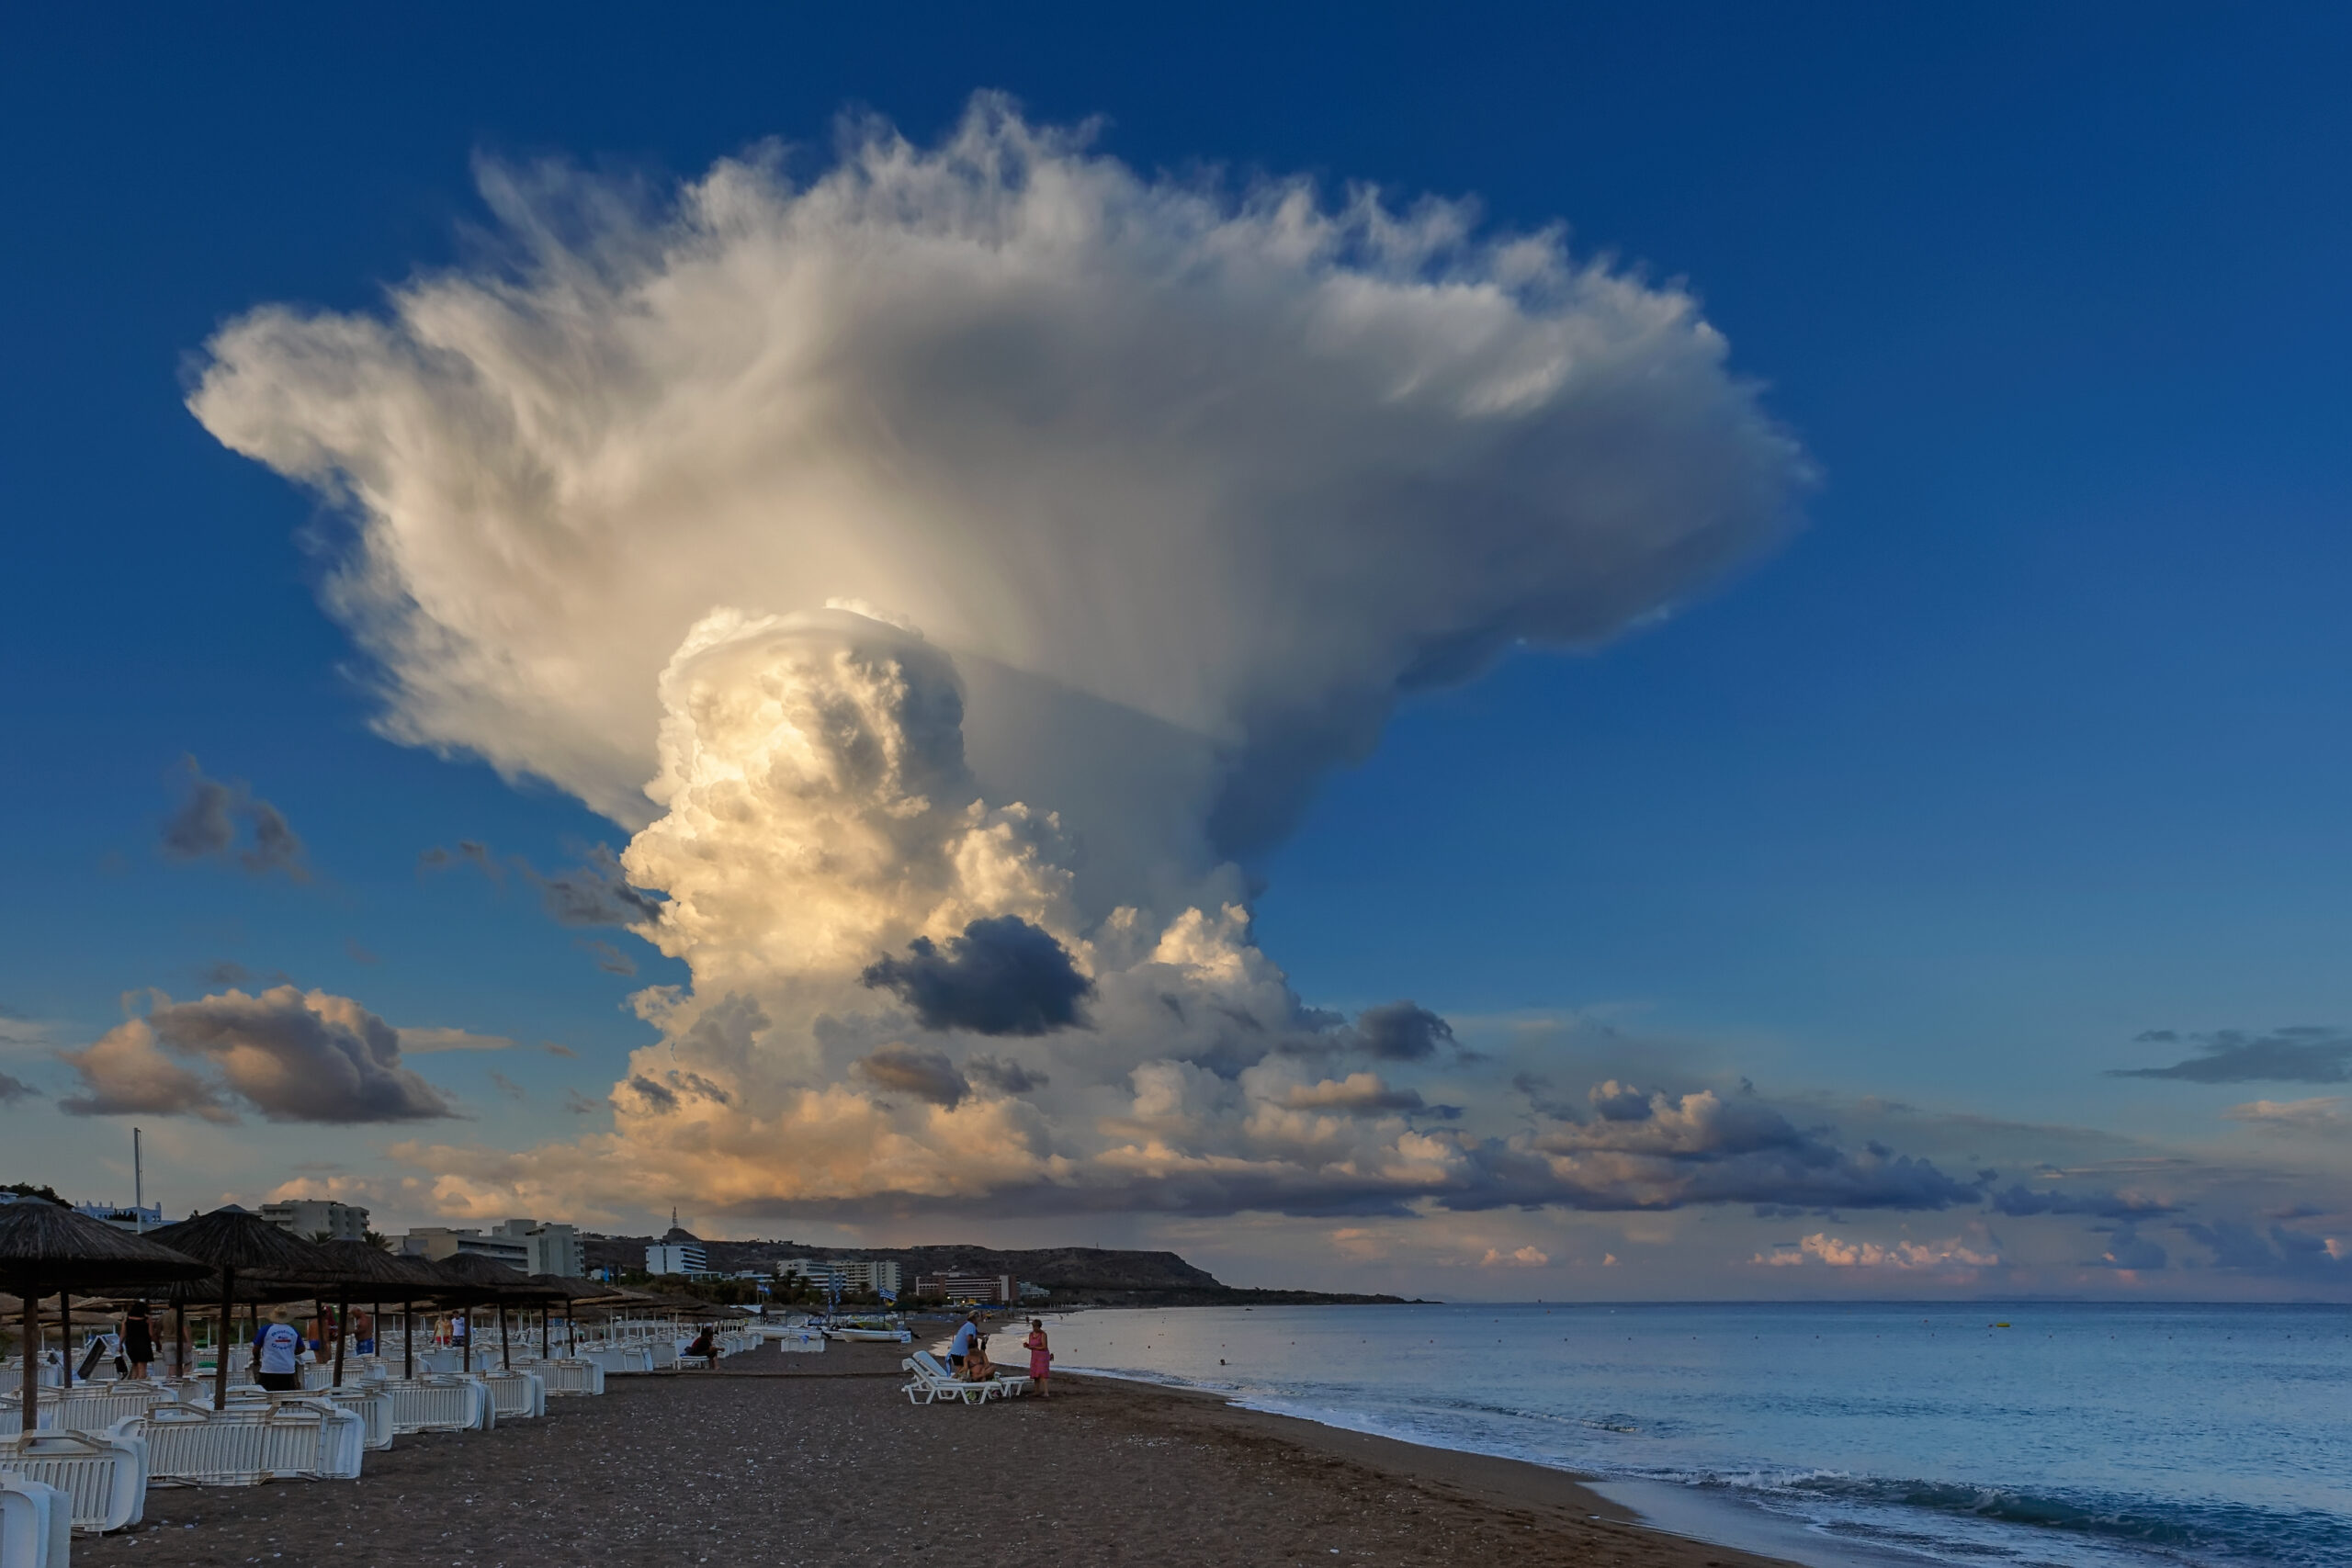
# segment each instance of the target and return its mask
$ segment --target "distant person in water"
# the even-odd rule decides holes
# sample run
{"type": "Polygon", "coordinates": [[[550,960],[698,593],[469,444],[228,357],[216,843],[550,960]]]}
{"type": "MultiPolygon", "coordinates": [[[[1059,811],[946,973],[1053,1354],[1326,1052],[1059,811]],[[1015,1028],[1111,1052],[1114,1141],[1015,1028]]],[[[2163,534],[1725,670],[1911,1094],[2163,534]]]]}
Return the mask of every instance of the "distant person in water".
{"type": "Polygon", "coordinates": [[[129,1365],[128,1375],[135,1379],[146,1379],[154,1356],[154,1346],[148,1304],[143,1301],[134,1301],[124,1313],[120,1327],[122,1356],[129,1365]]]}
{"type": "Polygon", "coordinates": [[[290,1325],[283,1308],[272,1311],[270,1323],[258,1333],[254,1343],[257,1382],[263,1389],[275,1392],[299,1392],[301,1386],[299,1359],[302,1342],[300,1334],[290,1325]]]}
{"type": "Polygon", "coordinates": [[[1033,1380],[1041,1397],[1049,1397],[1049,1374],[1052,1359],[1047,1337],[1040,1319],[1031,1319],[1030,1332],[1023,1343],[1028,1353],[1028,1376],[1033,1380]]]}

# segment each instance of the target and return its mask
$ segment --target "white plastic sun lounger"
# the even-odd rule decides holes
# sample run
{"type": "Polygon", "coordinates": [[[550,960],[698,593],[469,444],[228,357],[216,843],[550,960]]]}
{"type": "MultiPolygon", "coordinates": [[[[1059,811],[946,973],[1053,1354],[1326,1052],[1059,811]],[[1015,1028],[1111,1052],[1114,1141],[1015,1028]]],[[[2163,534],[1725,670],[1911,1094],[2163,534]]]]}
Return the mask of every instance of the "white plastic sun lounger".
{"type": "Polygon", "coordinates": [[[270,1479],[356,1480],[360,1477],[366,1425],[363,1416],[329,1401],[307,1396],[286,1396],[276,1399],[262,1418],[264,1468],[270,1479]]]}
{"type": "Polygon", "coordinates": [[[901,1362],[903,1369],[910,1372],[914,1380],[902,1388],[912,1403],[927,1404],[943,1401],[977,1405],[1001,1395],[1002,1390],[993,1382],[972,1382],[957,1379],[928,1351],[922,1351],[901,1362]]]}
{"type": "Polygon", "coordinates": [[[602,1395],[605,1392],[605,1368],[594,1359],[584,1357],[570,1357],[537,1363],[535,1368],[545,1381],[547,1393],[550,1396],[581,1395],[602,1395]]]}
{"type": "Polygon", "coordinates": [[[265,1419],[268,1409],[266,1402],[233,1400],[225,1413],[192,1404],[154,1406],[137,1425],[148,1449],[150,1478],[157,1485],[252,1485],[266,1479],[265,1419]]]}
{"type": "Polygon", "coordinates": [[[63,1493],[47,1483],[7,1473],[0,1473],[0,1568],[69,1568],[72,1519],[70,1501],[63,1493]]]}
{"type": "Polygon", "coordinates": [[[545,1415],[547,1395],[545,1382],[537,1373],[518,1368],[511,1371],[494,1371],[481,1374],[483,1382],[490,1389],[497,1418],[505,1420],[535,1418],[545,1415]]]}
{"type": "Polygon", "coordinates": [[[479,1378],[453,1375],[405,1380],[389,1380],[376,1386],[392,1401],[394,1432],[406,1434],[426,1431],[490,1430],[495,1426],[495,1411],[488,1389],[479,1378]]]}
{"type": "Polygon", "coordinates": [[[86,1533],[101,1533],[125,1528],[141,1520],[149,1474],[147,1447],[136,1434],[126,1429],[102,1435],[62,1431],[23,1434],[0,1442],[0,1472],[43,1483],[62,1493],[66,1499],[73,1529],[86,1533]]]}

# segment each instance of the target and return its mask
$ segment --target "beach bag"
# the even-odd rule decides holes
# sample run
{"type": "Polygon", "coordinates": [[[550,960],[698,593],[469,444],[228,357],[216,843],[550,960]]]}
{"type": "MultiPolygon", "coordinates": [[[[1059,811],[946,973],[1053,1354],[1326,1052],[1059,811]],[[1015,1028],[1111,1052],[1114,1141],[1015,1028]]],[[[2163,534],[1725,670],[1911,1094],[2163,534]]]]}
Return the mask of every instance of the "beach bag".
{"type": "Polygon", "coordinates": [[[75,1377],[80,1381],[88,1381],[96,1365],[106,1351],[107,1344],[104,1338],[93,1340],[76,1371],[75,1377]]]}

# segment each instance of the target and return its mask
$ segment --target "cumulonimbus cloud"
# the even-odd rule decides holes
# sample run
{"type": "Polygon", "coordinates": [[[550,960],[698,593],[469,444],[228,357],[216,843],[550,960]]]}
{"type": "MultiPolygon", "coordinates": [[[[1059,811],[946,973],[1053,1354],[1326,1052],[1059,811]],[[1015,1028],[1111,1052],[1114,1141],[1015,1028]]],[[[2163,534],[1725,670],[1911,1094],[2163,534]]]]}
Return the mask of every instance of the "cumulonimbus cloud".
{"type": "Polygon", "coordinates": [[[352,1000],[320,991],[301,992],[289,984],[251,996],[238,989],[185,1003],[162,999],[144,1015],[128,1020],[85,1048],[59,1054],[82,1077],[83,1093],[59,1102],[71,1114],[189,1114],[225,1123],[247,1107],[271,1121],[348,1124],[430,1120],[457,1113],[443,1093],[401,1063],[401,1032],[352,1000]]]}
{"type": "Polygon", "coordinates": [[[1324,198],[1305,180],[1244,187],[1147,177],[986,97],[938,147],[854,126],[831,168],[796,186],[767,156],[726,161],[656,211],[575,172],[484,166],[481,184],[510,243],[503,261],[415,277],[374,315],[261,309],[217,333],[189,406],[217,438],[325,495],[352,523],[326,601],[379,664],[386,733],[557,783],[635,833],[583,903],[688,964],[691,986],[640,990],[636,1007],[662,1034],[612,1092],[613,1133],[526,1151],[416,1149],[468,1202],[695,1201],[746,1211],[899,1203],[1386,1213],[1420,1203],[1665,1207],[1702,1201],[1941,1208],[1976,1189],[1882,1150],[1848,1151],[1744,1102],[1642,1097],[1597,1113],[1476,1125],[1421,1092],[1433,1076],[1478,1070],[1438,1013],[1401,1001],[1346,1019],[1306,1006],[1250,933],[1245,863],[1282,836],[1330,768],[1365,753],[1403,695],[1473,678],[1517,646],[1586,647],[1673,611],[1782,535],[1806,469],[1688,293],[1570,257],[1557,234],[1482,235],[1465,204],[1324,198]]]}

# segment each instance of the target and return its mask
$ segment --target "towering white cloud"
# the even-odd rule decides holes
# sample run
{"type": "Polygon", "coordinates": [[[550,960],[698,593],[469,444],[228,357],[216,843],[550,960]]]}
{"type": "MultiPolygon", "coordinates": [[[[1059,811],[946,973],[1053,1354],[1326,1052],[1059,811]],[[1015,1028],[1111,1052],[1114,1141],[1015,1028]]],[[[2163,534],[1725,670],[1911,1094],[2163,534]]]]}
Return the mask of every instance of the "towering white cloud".
{"type": "MultiPolygon", "coordinates": [[[[387,733],[554,781],[631,829],[628,879],[667,898],[637,929],[692,966],[692,988],[639,997],[664,1038],[615,1090],[613,1139],[503,1156],[435,1154],[453,1179],[507,1193],[578,1183],[644,1198],[686,1187],[717,1202],[978,1201],[1018,1185],[1073,1202],[1374,1208],[1498,1190],[1544,1201],[1559,1169],[1593,1170],[1602,1146],[1464,1128],[1396,1077],[1462,1065],[1442,1019],[1401,1002],[1350,1024],[1305,1008],[1250,936],[1237,860],[1279,838],[1327,769],[1366,750],[1400,694],[1472,677],[1515,644],[1589,644],[1670,608],[1777,536],[1804,468],[1687,295],[1569,258],[1556,234],[1483,239],[1464,206],[1425,201],[1400,214],[1363,190],[1333,208],[1296,180],[1242,191],[1148,177],[984,98],[939,148],[860,127],[825,174],[795,186],[778,157],[724,162],[658,212],[577,174],[486,168],[482,185],[512,243],[506,263],[417,277],[374,317],[259,310],[220,332],[190,406],[220,440],[327,494],[355,525],[328,601],[381,666],[387,733]]],[[[1604,1151],[1645,1163],[1645,1203],[1675,1201],[1674,1163],[1721,1125],[1868,1205],[1861,1168],[1739,1118],[1641,1102],[1659,1146],[1604,1151]]]]}

